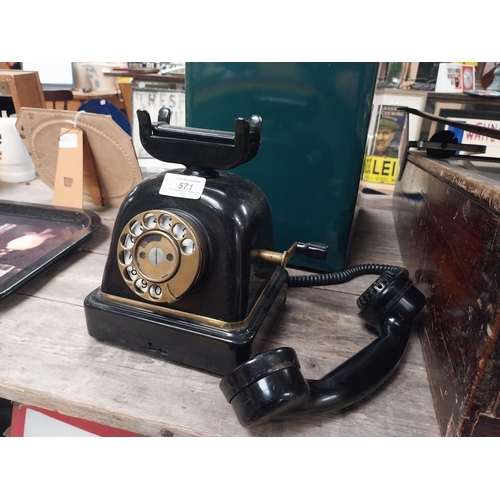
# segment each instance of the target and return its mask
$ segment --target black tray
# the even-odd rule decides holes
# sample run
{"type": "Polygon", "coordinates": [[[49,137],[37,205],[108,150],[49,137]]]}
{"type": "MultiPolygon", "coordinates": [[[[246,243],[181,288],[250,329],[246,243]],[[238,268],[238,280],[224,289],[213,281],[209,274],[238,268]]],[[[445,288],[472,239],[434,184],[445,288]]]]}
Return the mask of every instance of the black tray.
{"type": "Polygon", "coordinates": [[[44,269],[60,257],[86,240],[100,227],[101,221],[99,216],[89,211],[44,205],[14,202],[0,201],[0,298],[4,297],[44,269]]]}

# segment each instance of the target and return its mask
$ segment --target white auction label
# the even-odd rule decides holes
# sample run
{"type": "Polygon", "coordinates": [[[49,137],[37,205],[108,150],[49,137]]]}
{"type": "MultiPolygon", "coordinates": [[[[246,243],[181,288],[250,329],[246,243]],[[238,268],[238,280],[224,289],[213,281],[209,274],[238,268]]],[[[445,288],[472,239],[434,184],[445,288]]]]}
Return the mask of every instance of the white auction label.
{"type": "Polygon", "coordinates": [[[206,182],[206,178],[172,173],[166,173],[159,191],[160,194],[175,197],[191,199],[199,199],[204,189],[206,182]]]}
{"type": "Polygon", "coordinates": [[[59,138],[59,148],[77,148],[78,144],[78,139],[76,134],[72,133],[63,133],[59,138]]]}

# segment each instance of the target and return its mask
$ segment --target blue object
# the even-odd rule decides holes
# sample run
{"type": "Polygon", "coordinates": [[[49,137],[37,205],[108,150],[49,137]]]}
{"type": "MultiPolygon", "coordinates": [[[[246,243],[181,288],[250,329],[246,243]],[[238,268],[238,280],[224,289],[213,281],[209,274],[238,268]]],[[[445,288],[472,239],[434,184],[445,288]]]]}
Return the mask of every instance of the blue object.
{"type": "Polygon", "coordinates": [[[92,99],[80,105],[78,111],[83,111],[91,113],[109,115],[128,135],[132,135],[131,129],[131,125],[125,114],[113,104],[103,99],[92,99]]]}

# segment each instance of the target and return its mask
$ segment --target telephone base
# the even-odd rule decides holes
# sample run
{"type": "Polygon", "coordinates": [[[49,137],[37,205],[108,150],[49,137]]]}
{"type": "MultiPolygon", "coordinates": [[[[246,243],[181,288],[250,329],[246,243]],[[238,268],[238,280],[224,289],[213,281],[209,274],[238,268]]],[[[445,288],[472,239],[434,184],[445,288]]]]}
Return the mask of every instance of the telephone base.
{"type": "Polygon", "coordinates": [[[241,325],[228,323],[221,326],[192,321],[188,318],[181,318],[142,307],[123,302],[120,298],[109,297],[102,294],[100,287],[87,296],[84,303],[88,332],[94,338],[156,357],[222,376],[228,373],[261,349],[264,341],[272,328],[277,314],[286,300],[286,284],[287,272],[278,267],[269,284],[247,318],[241,325]]]}

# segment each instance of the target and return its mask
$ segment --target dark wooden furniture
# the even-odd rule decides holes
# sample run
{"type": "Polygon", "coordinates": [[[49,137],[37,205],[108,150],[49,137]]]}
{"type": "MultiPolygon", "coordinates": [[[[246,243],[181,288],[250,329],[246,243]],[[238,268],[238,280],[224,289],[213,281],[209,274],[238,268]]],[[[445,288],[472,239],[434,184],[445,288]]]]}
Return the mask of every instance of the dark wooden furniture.
{"type": "Polygon", "coordinates": [[[73,92],[70,90],[59,89],[61,90],[43,90],[45,100],[47,105],[50,104],[51,109],[56,109],[61,108],[67,111],[68,107],[68,103],[73,100],[73,92]]]}
{"type": "Polygon", "coordinates": [[[145,82],[161,84],[168,84],[181,85],[185,84],[185,76],[176,74],[162,74],[156,73],[135,71],[127,69],[115,70],[103,73],[106,75],[120,77],[134,78],[134,82],[145,82]]]}
{"type": "Polygon", "coordinates": [[[403,263],[427,298],[427,307],[418,325],[441,433],[446,436],[485,436],[500,435],[500,227],[500,184],[491,168],[487,174],[459,167],[457,161],[438,161],[430,159],[423,153],[410,153],[402,179],[396,184],[393,202],[394,217],[403,263]]]}
{"type": "MultiPolygon", "coordinates": [[[[449,104],[469,105],[475,107],[479,106],[490,107],[492,106],[496,107],[500,106],[500,98],[496,97],[488,96],[487,97],[462,93],[431,92],[427,92],[427,103],[431,106],[435,106],[440,103],[449,104]]],[[[427,110],[433,112],[433,108],[427,110]]]]}

